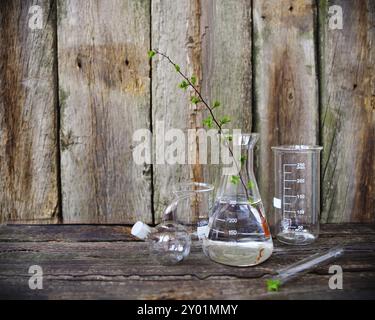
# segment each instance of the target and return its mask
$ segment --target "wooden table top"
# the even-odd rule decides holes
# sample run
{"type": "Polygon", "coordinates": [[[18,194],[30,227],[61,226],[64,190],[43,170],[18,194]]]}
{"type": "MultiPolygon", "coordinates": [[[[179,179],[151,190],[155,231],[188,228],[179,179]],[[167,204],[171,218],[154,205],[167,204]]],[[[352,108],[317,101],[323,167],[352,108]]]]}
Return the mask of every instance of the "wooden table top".
{"type": "Polygon", "coordinates": [[[126,226],[84,225],[13,225],[0,227],[0,298],[39,299],[316,299],[352,299],[375,298],[375,226],[367,224],[322,225],[320,238],[313,245],[301,247],[283,245],[275,241],[274,253],[269,260],[258,266],[246,268],[229,267],[212,262],[203,254],[198,243],[194,243],[190,256],[180,264],[168,267],[157,264],[149,257],[146,243],[137,241],[129,234],[130,228],[126,226]],[[333,275],[328,273],[328,266],[321,267],[310,273],[288,283],[278,292],[266,292],[265,282],[276,270],[317,252],[338,244],[346,244],[347,248],[345,255],[333,263],[343,267],[343,289],[331,290],[328,285],[329,278],[333,275]],[[39,265],[43,272],[43,289],[30,290],[28,268],[33,265],[39,265]]]}

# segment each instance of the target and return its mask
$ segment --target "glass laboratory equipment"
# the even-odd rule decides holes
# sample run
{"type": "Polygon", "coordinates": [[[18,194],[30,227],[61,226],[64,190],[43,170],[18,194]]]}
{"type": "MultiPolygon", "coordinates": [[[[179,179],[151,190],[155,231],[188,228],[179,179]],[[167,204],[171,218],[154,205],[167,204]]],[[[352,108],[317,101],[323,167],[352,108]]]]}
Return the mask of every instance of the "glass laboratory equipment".
{"type": "MultiPolygon", "coordinates": [[[[266,260],[271,256],[273,249],[273,242],[265,216],[262,202],[253,170],[253,151],[259,135],[254,133],[252,134],[241,134],[233,135],[229,141],[232,146],[233,150],[239,150],[238,155],[233,157],[240,174],[231,175],[225,174],[222,175],[220,181],[211,215],[209,221],[209,233],[207,238],[203,242],[203,247],[204,251],[212,260],[223,264],[235,266],[250,266],[259,264],[266,260]]],[[[226,147],[230,144],[224,138],[226,147]]]]}
{"type": "Polygon", "coordinates": [[[305,245],[313,242],[319,236],[320,191],[320,153],[323,148],[319,146],[297,145],[273,146],[272,148],[274,156],[275,192],[273,200],[274,216],[272,223],[275,225],[272,227],[278,240],[283,243],[297,245],[305,245]]]}
{"type": "Polygon", "coordinates": [[[150,255],[156,260],[163,264],[173,264],[181,261],[189,255],[191,244],[191,239],[197,238],[201,239],[207,236],[208,217],[212,206],[212,196],[213,186],[205,183],[198,183],[192,182],[175,185],[173,193],[175,197],[171,203],[165,209],[162,216],[162,223],[152,228],[140,221],[133,226],[131,233],[139,239],[146,240],[149,244],[150,255]]]}
{"type": "Polygon", "coordinates": [[[183,226],[172,222],[163,222],[155,227],[153,228],[142,222],[139,221],[132,226],[131,234],[139,239],[147,241],[149,245],[149,253],[152,258],[162,264],[169,265],[178,263],[188,256],[190,252],[191,240],[189,234],[183,226]]]}
{"type": "Polygon", "coordinates": [[[337,246],[332,248],[327,251],[317,253],[294,263],[288,266],[277,271],[276,275],[266,281],[268,291],[278,291],[280,287],[291,280],[296,278],[309,272],[323,265],[330,263],[343,256],[345,252],[344,246],[337,246]]]}
{"type": "Polygon", "coordinates": [[[197,239],[201,240],[208,235],[208,223],[209,217],[213,204],[213,192],[214,188],[211,184],[196,182],[190,182],[186,183],[175,184],[173,192],[177,199],[176,205],[171,207],[165,212],[165,216],[171,211],[175,210],[174,215],[175,221],[185,226],[190,234],[193,240],[197,239]]]}

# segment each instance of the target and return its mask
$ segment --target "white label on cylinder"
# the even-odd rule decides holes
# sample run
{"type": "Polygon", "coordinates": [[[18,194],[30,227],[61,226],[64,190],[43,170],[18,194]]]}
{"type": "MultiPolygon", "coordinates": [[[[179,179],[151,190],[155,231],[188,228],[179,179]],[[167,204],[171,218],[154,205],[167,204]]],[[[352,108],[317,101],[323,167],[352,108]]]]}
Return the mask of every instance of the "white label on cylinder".
{"type": "Polygon", "coordinates": [[[273,201],[273,206],[276,208],[281,209],[281,199],[275,198],[274,196],[273,201]]]}

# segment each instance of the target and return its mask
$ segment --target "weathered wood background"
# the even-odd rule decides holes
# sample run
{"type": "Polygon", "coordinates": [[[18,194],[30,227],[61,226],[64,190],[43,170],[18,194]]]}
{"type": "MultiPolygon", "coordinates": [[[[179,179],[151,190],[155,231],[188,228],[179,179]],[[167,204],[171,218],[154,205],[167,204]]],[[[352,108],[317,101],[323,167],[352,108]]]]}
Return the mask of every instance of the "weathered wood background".
{"type": "Polygon", "coordinates": [[[171,198],[171,186],[178,181],[201,180],[213,182],[219,171],[216,166],[194,165],[166,165],[138,166],[132,161],[133,133],[138,128],[154,129],[162,120],[165,131],[171,128],[199,128],[205,113],[189,105],[187,95],[177,88],[178,76],[165,61],[157,59],[150,63],[146,52],[153,46],[169,54],[190,74],[196,74],[205,97],[221,100],[224,110],[233,120],[232,127],[261,133],[257,154],[257,177],[267,209],[273,195],[271,145],[304,143],[322,145],[322,222],[375,222],[375,2],[371,0],[195,0],[184,1],[166,0],[1,0],[0,5],[0,220],[39,223],[133,223],[137,218],[149,222],[157,222],[163,208],[171,198]],[[334,5],[342,7],[343,29],[331,29],[334,5]],[[29,28],[35,13],[29,9],[35,4],[42,9],[42,29],[29,28]]]}

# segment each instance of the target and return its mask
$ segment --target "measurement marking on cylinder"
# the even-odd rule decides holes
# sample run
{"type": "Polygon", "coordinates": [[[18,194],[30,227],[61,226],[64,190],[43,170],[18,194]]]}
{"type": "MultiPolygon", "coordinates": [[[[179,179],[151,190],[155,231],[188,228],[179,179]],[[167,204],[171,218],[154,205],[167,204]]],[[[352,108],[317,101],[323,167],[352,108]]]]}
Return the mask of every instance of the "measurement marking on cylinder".
{"type": "Polygon", "coordinates": [[[284,228],[298,232],[303,232],[303,226],[300,226],[298,222],[305,213],[305,210],[300,208],[299,206],[304,205],[305,199],[305,195],[300,188],[303,188],[306,183],[306,179],[303,171],[306,170],[306,166],[304,162],[299,162],[297,163],[291,163],[283,164],[282,167],[283,178],[282,185],[283,183],[282,192],[282,211],[284,224],[284,228]],[[291,222],[293,218],[294,223],[291,222]],[[295,224],[297,226],[292,226],[295,224]]]}
{"type": "Polygon", "coordinates": [[[305,170],[305,163],[297,163],[297,170],[305,170]]]}
{"type": "Polygon", "coordinates": [[[212,229],[213,232],[215,232],[219,233],[224,234],[225,232],[215,229],[212,229]]]}
{"type": "MultiPolygon", "coordinates": [[[[291,199],[300,199],[298,194],[286,194],[288,189],[289,190],[293,190],[293,188],[291,184],[294,186],[305,182],[305,180],[298,177],[297,176],[294,180],[291,176],[288,180],[286,175],[293,175],[294,171],[300,169],[305,169],[305,168],[304,164],[298,163],[291,163],[287,164],[283,164],[283,213],[285,214],[289,214],[298,215],[302,214],[301,211],[294,207],[296,203],[294,202],[296,201],[288,202],[286,200],[287,198],[291,199]],[[291,168],[294,168],[289,171],[287,171],[287,167],[291,168]],[[286,210],[287,207],[290,210],[286,210]],[[296,209],[297,210],[292,210],[292,209],[296,209]]],[[[285,215],[284,218],[285,220],[285,215]]]]}

